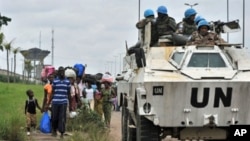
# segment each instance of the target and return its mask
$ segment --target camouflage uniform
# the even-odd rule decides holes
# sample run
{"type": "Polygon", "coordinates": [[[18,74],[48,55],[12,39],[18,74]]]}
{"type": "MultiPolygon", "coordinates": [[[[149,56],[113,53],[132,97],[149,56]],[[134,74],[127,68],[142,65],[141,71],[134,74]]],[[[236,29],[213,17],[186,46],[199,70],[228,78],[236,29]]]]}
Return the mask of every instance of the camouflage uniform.
{"type": "Polygon", "coordinates": [[[141,29],[141,33],[142,39],[144,38],[145,28],[144,28],[148,22],[151,22],[151,39],[150,46],[155,46],[153,45],[157,44],[158,40],[158,35],[156,26],[155,22],[155,18],[153,17],[149,17],[144,19],[136,23],[136,27],[139,29],[141,29]]]}
{"type": "Polygon", "coordinates": [[[175,32],[177,27],[176,22],[174,18],[170,17],[167,15],[161,15],[163,16],[158,16],[156,20],[157,31],[159,36],[168,35],[173,32],[175,32]]]}
{"type": "Polygon", "coordinates": [[[183,21],[177,24],[178,30],[176,32],[180,34],[188,35],[188,36],[192,34],[193,32],[197,30],[197,26],[196,26],[195,22],[188,21],[187,19],[183,19],[183,21]]]}
{"type": "Polygon", "coordinates": [[[195,31],[191,36],[191,38],[187,41],[187,45],[214,45],[218,44],[217,45],[221,43],[227,43],[221,38],[220,38],[218,34],[212,32],[208,32],[205,36],[202,36],[201,33],[200,35],[198,31],[195,31]]]}
{"type": "Polygon", "coordinates": [[[108,127],[110,126],[111,116],[112,108],[112,104],[111,100],[112,96],[113,91],[112,93],[112,88],[106,89],[105,88],[101,90],[102,96],[102,106],[104,115],[104,119],[105,123],[107,126],[108,127]]]}

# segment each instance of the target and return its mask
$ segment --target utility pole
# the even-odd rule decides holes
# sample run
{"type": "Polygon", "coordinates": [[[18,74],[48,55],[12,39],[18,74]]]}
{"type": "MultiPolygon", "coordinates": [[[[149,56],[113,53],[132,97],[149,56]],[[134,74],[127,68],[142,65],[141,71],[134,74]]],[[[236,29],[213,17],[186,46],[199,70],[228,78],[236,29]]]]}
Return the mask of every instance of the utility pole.
{"type": "Polygon", "coordinates": [[[243,0],[243,47],[245,47],[245,0],[243,0]]]}
{"type": "Polygon", "coordinates": [[[53,67],[54,65],[54,29],[52,27],[52,48],[51,46],[52,50],[52,56],[51,60],[52,62],[51,63],[53,67]]]}
{"type": "MultiPolygon", "coordinates": [[[[229,0],[227,0],[227,22],[229,22],[229,0]]],[[[227,33],[227,42],[229,42],[229,33],[227,33]]]]}
{"type": "Polygon", "coordinates": [[[118,75],[116,73],[116,67],[117,69],[116,65],[117,61],[116,61],[118,56],[114,56],[115,58],[115,63],[114,61],[115,65],[114,75],[115,74],[114,76],[118,75]]]}
{"type": "Polygon", "coordinates": [[[41,49],[41,32],[40,30],[39,37],[39,49],[41,49]]]}
{"type": "MultiPolygon", "coordinates": [[[[140,8],[141,4],[140,0],[138,0],[138,21],[140,21],[140,8]]],[[[138,30],[138,41],[140,38],[140,30],[138,30]]]]}

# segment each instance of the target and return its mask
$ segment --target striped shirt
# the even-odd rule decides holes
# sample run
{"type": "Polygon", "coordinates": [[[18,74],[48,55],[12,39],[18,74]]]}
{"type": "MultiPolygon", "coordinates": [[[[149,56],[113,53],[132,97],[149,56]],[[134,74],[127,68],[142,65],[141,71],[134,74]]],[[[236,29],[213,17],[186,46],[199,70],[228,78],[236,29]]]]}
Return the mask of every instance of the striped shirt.
{"type": "Polygon", "coordinates": [[[68,96],[70,89],[70,84],[69,80],[65,78],[64,80],[61,80],[57,78],[53,81],[52,85],[54,92],[52,100],[52,104],[67,104],[68,102],[68,96]]]}

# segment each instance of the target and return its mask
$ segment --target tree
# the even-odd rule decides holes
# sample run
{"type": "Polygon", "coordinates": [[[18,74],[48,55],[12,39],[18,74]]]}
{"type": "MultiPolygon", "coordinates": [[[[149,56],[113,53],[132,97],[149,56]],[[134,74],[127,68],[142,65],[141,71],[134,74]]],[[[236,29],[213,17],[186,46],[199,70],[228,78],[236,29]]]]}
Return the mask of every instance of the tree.
{"type": "Polygon", "coordinates": [[[8,43],[4,43],[3,45],[6,51],[7,59],[7,78],[8,84],[10,81],[9,77],[10,79],[9,72],[9,57],[10,51],[12,48],[12,44],[13,40],[8,43]]]}
{"type": "Polygon", "coordinates": [[[24,65],[25,70],[28,74],[28,76],[26,77],[31,78],[31,72],[34,67],[31,65],[31,60],[27,60],[26,58],[25,63],[25,67],[24,65]]]}
{"type": "Polygon", "coordinates": [[[14,84],[16,81],[16,54],[20,52],[20,47],[16,47],[18,48],[13,48],[13,50],[12,50],[14,54],[14,84]]]}
{"type": "Polygon", "coordinates": [[[4,34],[2,33],[0,33],[0,49],[2,52],[4,48],[2,44],[3,44],[4,36],[4,34]]]}

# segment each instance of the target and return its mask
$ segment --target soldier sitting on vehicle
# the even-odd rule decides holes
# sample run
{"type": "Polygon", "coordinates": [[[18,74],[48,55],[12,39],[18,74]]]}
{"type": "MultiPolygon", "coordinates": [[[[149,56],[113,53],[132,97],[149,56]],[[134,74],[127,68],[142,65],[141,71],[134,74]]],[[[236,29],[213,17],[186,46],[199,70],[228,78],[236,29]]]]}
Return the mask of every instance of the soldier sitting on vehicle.
{"type": "Polygon", "coordinates": [[[141,35],[143,40],[144,40],[145,30],[146,23],[147,25],[150,21],[151,23],[151,37],[150,46],[157,46],[158,40],[158,35],[155,22],[155,18],[154,13],[151,9],[148,9],[144,11],[144,16],[145,18],[136,23],[136,27],[139,29],[141,29],[141,35]]]}
{"type": "Polygon", "coordinates": [[[168,13],[167,8],[164,6],[159,6],[157,10],[158,17],[156,19],[157,28],[158,34],[159,36],[168,35],[176,31],[176,24],[175,19],[169,16],[168,13]]]}
{"type": "Polygon", "coordinates": [[[188,40],[186,45],[218,45],[222,43],[226,43],[219,35],[213,32],[208,31],[210,30],[210,28],[209,23],[205,20],[203,20],[199,22],[198,26],[198,30],[193,32],[189,40],[188,40]]]}
{"type": "Polygon", "coordinates": [[[190,8],[186,10],[184,14],[184,16],[185,16],[181,22],[177,24],[178,29],[177,29],[176,33],[185,35],[186,36],[190,36],[193,32],[197,30],[196,24],[195,24],[194,20],[197,13],[193,8],[190,8]]]}
{"type": "Polygon", "coordinates": [[[199,22],[203,20],[207,20],[203,18],[203,17],[199,15],[195,17],[194,21],[197,26],[198,26],[199,22]]]}
{"type": "Polygon", "coordinates": [[[175,33],[177,27],[176,22],[174,18],[169,16],[167,8],[164,6],[159,6],[157,10],[158,17],[156,19],[157,30],[159,38],[159,44],[160,46],[173,45],[172,36],[173,33],[175,33]]]}

